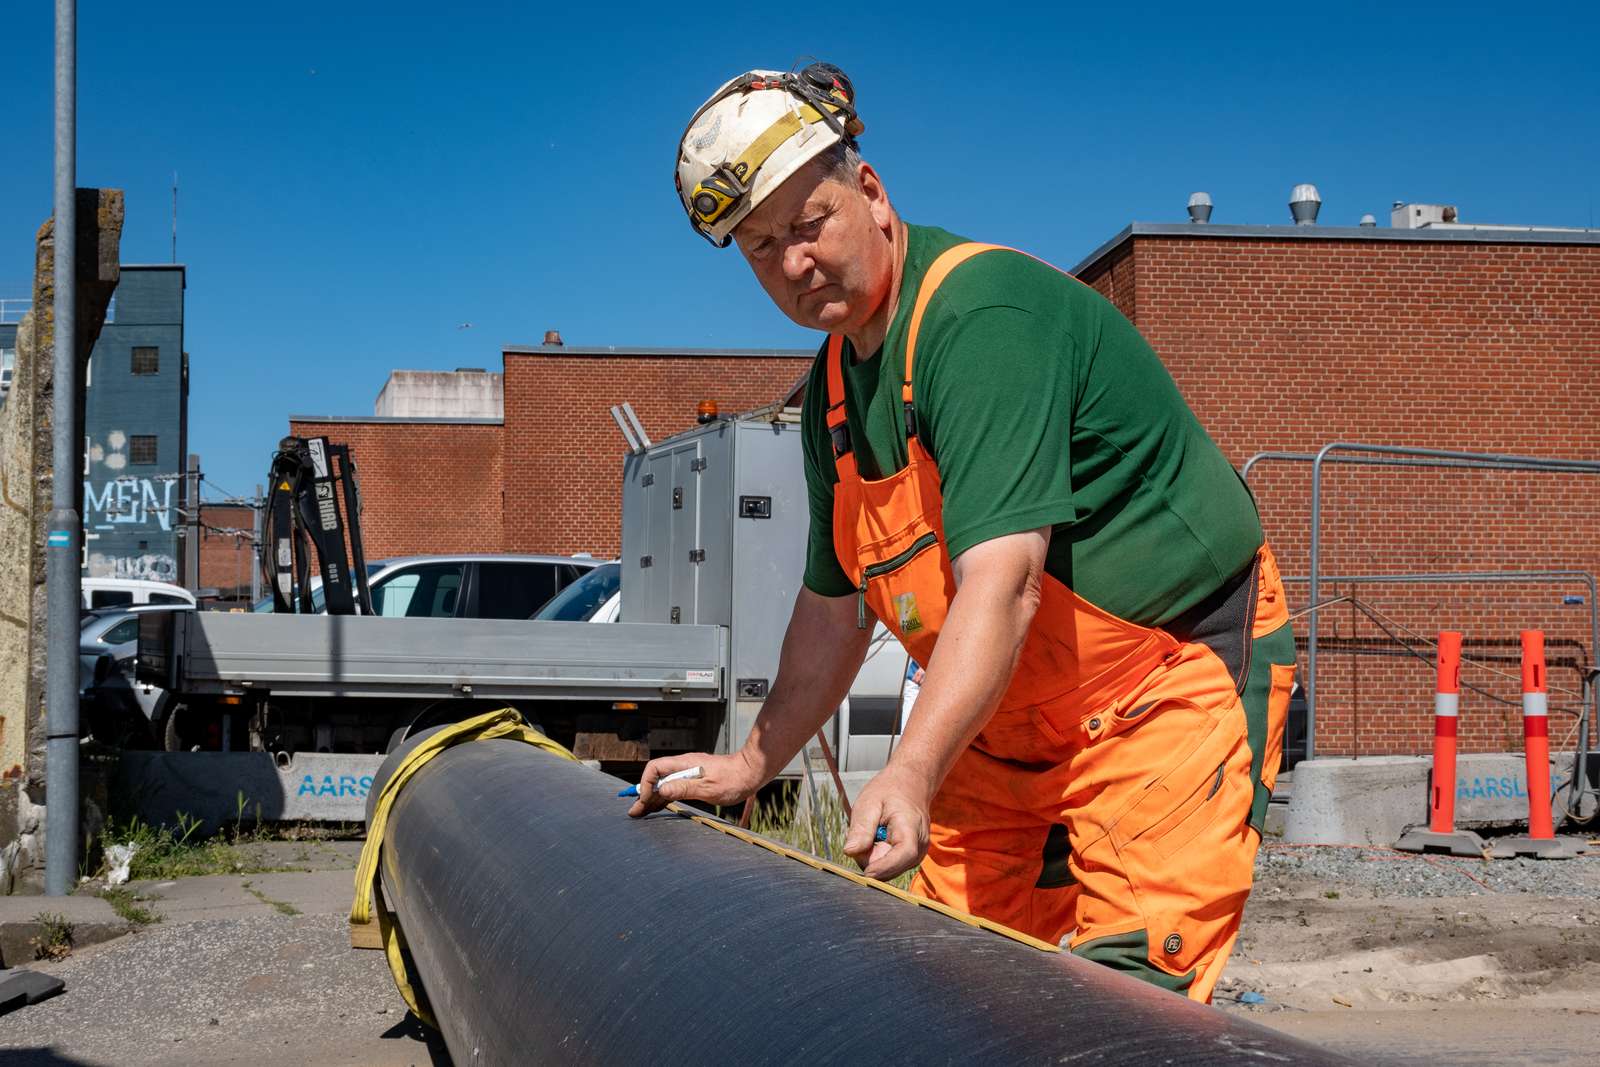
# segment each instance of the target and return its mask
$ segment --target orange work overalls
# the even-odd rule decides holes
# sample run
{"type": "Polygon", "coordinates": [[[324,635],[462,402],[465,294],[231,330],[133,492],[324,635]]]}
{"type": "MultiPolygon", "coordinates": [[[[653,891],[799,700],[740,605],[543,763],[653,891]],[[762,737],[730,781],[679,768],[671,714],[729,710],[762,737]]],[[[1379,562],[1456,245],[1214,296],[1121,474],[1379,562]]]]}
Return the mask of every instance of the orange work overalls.
{"type": "MultiPolygon", "coordinates": [[[[932,804],[931,846],[913,882],[912,891],[1056,943],[1070,932],[1072,951],[1207,1001],[1235,940],[1260,835],[1248,825],[1255,787],[1241,699],[1244,683],[1206,643],[1125,621],[1091,604],[1046,573],[1040,604],[1012,679],[992,718],[956,763],[932,804]]],[[[903,397],[907,410],[909,463],[901,472],[879,480],[862,480],[847,438],[840,336],[831,337],[827,351],[828,423],[839,480],[834,503],[834,542],[840,563],[859,587],[862,601],[937,678],[936,643],[956,588],[943,533],[940,475],[914,430],[913,367],[919,325],[932,294],[956,265],[995,246],[964,243],[940,255],[923,280],[907,327],[903,397]]],[[[1288,623],[1276,565],[1265,545],[1231,601],[1244,645],[1288,623]]],[[[1274,665],[1261,778],[1269,790],[1278,760],[1293,668],[1274,665]]]]}

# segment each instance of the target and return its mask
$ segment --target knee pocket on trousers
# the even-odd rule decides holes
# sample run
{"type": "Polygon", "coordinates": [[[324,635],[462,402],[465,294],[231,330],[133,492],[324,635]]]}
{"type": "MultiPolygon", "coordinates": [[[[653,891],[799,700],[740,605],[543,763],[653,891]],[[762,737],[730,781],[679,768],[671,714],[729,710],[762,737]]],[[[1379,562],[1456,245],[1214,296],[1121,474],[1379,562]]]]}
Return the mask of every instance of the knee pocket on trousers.
{"type": "Polygon", "coordinates": [[[1110,839],[1139,910],[1147,921],[1149,963],[1169,975],[1183,975],[1193,970],[1233,928],[1248,892],[1255,848],[1247,826],[1254,789],[1241,715],[1221,715],[1196,749],[1156,783],[1111,828],[1110,839]]]}
{"type": "Polygon", "coordinates": [[[1237,806],[1226,803],[1242,789],[1248,790],[1249,757],[1240,715],[1213,715],[1203,737],[1190,752],[1148,786],[1131,806],[1121,813],[1110,828],[1110,835],[1120,853],[1135,847],[1152,849],[1163,860],[1184,847],[1223,813],[1237,810],[1237,806]]]}

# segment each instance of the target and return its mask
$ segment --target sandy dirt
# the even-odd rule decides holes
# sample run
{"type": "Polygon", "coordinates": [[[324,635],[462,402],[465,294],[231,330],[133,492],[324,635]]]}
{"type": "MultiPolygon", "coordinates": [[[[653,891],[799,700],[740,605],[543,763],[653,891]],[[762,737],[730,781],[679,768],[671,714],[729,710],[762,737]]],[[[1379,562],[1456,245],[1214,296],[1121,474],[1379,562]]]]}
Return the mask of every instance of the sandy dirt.
{"type": "Polygon", "coordinates": [[[1369,1062],[1449,1064],[1592,1064],[1600,1061],[1600,856],[1521,872],[1521,880],[1544,883],[1545,892],[1489,889],[1509,870],[1503,865],[1409,857],[1380,850],[1321,850],[1310,867],[1286,871],[1269,856],[1258,870],[1258,882],[1234,957],[1216,997],[1219,1010],[1245,1012],[1255,1020],[1369,1062]],[[1440,871],[1447,871],[1463,890],[1449,895],[1407,895],[1439,887],[1427,884],[1440,871]]]}

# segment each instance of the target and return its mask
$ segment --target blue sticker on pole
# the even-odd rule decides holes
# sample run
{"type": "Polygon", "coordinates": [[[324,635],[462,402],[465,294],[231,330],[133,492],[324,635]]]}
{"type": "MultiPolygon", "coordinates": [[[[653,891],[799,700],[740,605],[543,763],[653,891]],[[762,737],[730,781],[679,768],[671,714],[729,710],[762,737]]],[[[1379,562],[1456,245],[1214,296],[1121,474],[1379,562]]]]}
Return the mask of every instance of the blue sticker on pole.
{"type": "Polygon", "coordinates": [[[71,535],[70,531],[50,531],[47,535],[47,547],[54,548],[70,549],[71,545],[71,535]]]}

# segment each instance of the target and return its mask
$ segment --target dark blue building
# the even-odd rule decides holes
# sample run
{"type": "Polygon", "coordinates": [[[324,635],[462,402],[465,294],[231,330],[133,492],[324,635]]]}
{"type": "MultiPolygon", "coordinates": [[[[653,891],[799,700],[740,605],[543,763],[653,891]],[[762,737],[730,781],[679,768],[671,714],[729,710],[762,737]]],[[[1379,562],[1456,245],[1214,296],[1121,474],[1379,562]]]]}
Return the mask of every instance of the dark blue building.
{"type": "MultiPolygon", "coordinates": [[[[181,583],[183,513],[186,509],[183,473],[187,448],[188,363],[183,341],[185,267],[174,264],[123,265],[112,308],[92,352],[86,380],[84,497],[84,573],[88,576],[131,577],[181,583]]],[[[0,322],[0,366],[6,366],[15,347],[16,315],[7,313],[0,322]]]]}

